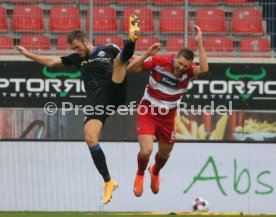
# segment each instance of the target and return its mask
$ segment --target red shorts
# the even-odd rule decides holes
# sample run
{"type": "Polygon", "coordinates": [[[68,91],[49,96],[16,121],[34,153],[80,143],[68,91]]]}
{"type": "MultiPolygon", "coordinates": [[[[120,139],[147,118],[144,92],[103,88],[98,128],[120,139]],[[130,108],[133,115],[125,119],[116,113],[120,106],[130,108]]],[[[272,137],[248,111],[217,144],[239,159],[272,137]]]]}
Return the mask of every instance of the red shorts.
{"type": "Polygon", "coordinates": [[[155,135],[156,139],[159,141],[164,143],[173,145],[175,141],[175,125],[176,109],[169,110],[167,115],[165,113],[163,109],[161,113],[162,114],[158,113],[158,109],[156,106],[154,109],[150,107],[150,102],[146,101],[143,101],[142,103],[138,105],[137,112],[136,125],[136,129],[137,135],[155,135]]]}

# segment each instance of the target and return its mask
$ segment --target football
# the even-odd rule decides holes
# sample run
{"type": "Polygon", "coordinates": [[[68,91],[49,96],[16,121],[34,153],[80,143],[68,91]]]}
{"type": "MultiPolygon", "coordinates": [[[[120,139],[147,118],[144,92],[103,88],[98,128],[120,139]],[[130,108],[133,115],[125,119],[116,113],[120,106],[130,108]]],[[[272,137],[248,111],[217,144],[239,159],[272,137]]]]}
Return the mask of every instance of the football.
{"type": "Polygon", "coordinates": [[[208,201],[203,198],[199,197],[195,199],[193,203],[193,210],[196,212],[208,212],[209,210],[209,205],[208,201]]]}

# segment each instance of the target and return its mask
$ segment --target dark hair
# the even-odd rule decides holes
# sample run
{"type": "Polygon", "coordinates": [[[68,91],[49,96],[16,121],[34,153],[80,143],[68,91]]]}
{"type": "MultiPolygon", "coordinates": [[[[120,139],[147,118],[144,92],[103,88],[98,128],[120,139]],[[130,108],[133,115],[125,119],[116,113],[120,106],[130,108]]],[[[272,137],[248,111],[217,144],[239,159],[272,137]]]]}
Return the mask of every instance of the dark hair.
{"type": "Polygon", "coordinates": [[[84,32],[80,30],[75,30],[71,31],[67,37],[67,41],[70,45],[75,39],[79,41],[84,42],[85,39],[88,39],[88,37],[85,32],[84,32]]]}
{"type": "Polygon", "coordinates": [[[194,57],[194,53],[191,49],[187,48],[181,48],[183,49],[179,50],[176,56],[179,57],[181,56],[190,61],[193,61],[194,57]]]}

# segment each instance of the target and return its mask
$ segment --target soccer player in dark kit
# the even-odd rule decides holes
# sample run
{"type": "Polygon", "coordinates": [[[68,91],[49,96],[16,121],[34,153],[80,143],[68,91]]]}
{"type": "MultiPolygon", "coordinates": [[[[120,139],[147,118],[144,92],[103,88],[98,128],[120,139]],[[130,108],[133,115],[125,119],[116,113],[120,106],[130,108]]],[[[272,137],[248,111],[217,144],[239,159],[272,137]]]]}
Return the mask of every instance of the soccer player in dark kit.
{"type": "Polygon", "coordinates": [[[84,127],[84,133],[85,139],[90,151],[92,158],[97,169],[105,181],[103,203],[106,204],[112,199],[112,193],[118,186],[117,182],[110,176],[104,153],[99,144],[99,137],[107,116],[107,106],[113,106],[115,110],[117,106],[125,103],[126,97],[126,78],[127,62],[133,55],[136,41],[139,37],[140,33],[140,22],[137,16],[131,15],[129,19],[130,28],[129,31],[129,40],[127,40],[122,51],[120,49],[117,45],[109,44],[102,46],[95,46],[90,42],[88,37],[83,31],[77,30],[72,31],[67,37],[67,41],[74,52],[68,56],[58,57],[52,57],[43,55],[39,55],[32,53],[22,46],[17,46],[16,49],[20,51],[24,56],[48,67],[68,66],[75,65],[81,72],[85,87],[87,98],[87,105],[94,107],[99,106],[103,108],[103,112],[96,112],[85,116],[84,127]]]}

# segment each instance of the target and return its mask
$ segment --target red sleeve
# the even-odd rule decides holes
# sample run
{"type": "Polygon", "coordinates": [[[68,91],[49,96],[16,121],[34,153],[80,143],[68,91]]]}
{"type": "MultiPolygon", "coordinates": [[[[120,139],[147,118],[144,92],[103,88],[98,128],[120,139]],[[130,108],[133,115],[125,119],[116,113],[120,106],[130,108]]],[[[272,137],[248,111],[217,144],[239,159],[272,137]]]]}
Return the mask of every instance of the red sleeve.
{"type": "Polygon", "coordinates": [[[193,70],[197,65],[193,62],[190,64],[190,66],[187,71],[186,74],[187,74],[189,78],[194,77],[193,70]]]}
{"type": "Polygon", "coordinates": [[[160,64],[162,57],[160,56],[154,56],[147,58],[141,65],[141,67],[143,71],[150,70],[154,68],[159,65],[160,65],[160,64]]]}

